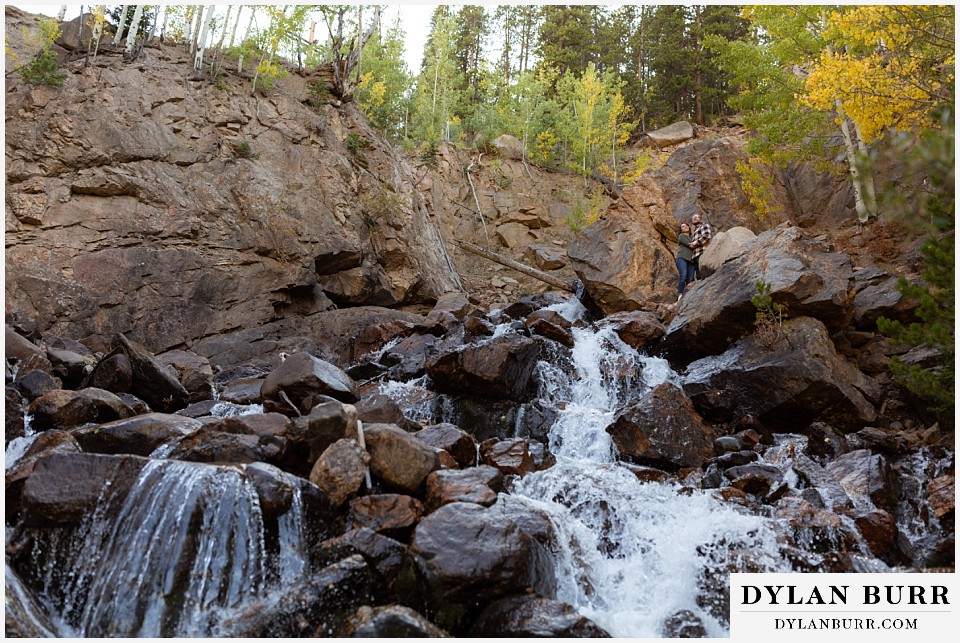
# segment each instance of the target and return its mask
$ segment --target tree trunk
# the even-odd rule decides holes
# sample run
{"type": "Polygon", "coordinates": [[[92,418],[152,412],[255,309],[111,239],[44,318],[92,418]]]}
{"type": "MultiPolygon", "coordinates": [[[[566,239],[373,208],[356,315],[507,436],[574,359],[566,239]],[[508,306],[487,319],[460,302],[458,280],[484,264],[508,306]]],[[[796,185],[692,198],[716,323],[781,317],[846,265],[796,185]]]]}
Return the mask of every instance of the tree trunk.
{"type": "Polygon", "coordinates": [[[133,56],[134,50],[136,44],[139,27],[139,23],[142,16],[144,5],[136,5],[136,6],[130,26],[127,32],[127,40],[125,50],[125,56],[130,59],[133,56]]]}
{"type": "Polygon", "coordinates": [[[196,75],[199,76],[201,72],[211,19],[214,12],[214,5],[208,5],[205,17],[202,24],[201,32],[198,39],[194,61],[194,70],[196,75]]]}
{"type": "Polygon", "coordinates": [[[228,47],[234,47],[235,38],[243,8],[241,5],[238,9],[237,15],[232,29],[229,43],[228,47]]]}
{"type": "Polygon", "coordinates": [[[114,44],[118,44],[122,40],[123,36],[126,31],[126,18],[130,5],[123,5],[119,19],[117,33],[114,40],[114,44]]]}
{"type": "Polygon", "coordinates": [[[566,282],[558,278],[531,267],[470,243],[462,240],[453,241],[462,248],[472,253],[513,269],[521,273],[558,288],[567,292],[575,293],[575,288],[574,284],[566,282]]]}
{"type": "Polygon", "coordinates": [[[190,53],[193,54],[196,52],[197,44],[199,37],[200,27],[204,11],[202,6],[197,6],[197,13],[192,30],[193,36],[191,40],[190,53]]]}
{"type": "Polygon", "coordinates": [[[837,100],[836,105],[840,121],[841,130],[845,143],[847,162],[855,194],[855,207],[860,224],[868,222],[871,215],[875,215],[868,206],[864,194],[864,185],[861,179],[861,173],[856,158],[856,148],[850,131],[849,122],[842,109],[841,102],[837,100]]]}
{"type": "Polygon", "coordinates": [[[67,8],[67,5],[61,5],[61,6],[57,15],[57,20],[61,23],[64,19],[67,8]]]}

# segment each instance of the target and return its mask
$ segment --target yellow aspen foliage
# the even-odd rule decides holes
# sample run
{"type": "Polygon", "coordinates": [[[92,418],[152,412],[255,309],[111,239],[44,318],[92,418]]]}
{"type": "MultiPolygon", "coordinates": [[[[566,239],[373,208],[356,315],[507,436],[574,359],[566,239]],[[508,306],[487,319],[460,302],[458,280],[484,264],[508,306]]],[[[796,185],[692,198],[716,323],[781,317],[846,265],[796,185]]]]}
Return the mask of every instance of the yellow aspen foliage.
{"type": "Polygon", "coordinates": [[[801,100],[807,106],[829,112],[839,100],[845,114],[857,127],[864,142],[872,142],[894,127],[905,129],[932,125],[931,107],[939,101],[954,79],[953,24],[953,8],[944,6],[861,6],[828,13],[824,35],[831,44],[811,65],[801,100]]]}

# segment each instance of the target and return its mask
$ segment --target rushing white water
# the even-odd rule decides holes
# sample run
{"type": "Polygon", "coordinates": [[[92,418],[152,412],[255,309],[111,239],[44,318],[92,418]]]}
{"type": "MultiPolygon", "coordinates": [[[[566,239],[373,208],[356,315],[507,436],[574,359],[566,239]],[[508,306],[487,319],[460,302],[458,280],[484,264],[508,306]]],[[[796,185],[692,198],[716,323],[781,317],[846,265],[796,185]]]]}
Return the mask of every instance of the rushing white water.
{"type": "Polygon", "coordinates": [[[772,569],[780,568],[773,531],[759,518],[739,513],[704,491],[681,490],[677,484],[641,483],[629,470],[617,464],[614,444],[605,430],[620,409],[658,384],[679,379],[664,360],[642,356],[622,342],[609,327],[598,331],[574,329],[575,346],[572,351],[572,373],[552,364],[540,363],[543,399],[559,408],[559,417],[550,431],[550,447],[559,462],[554,467],[527,476],[516,484],[513,493],[529,498],[533,504],[550,515],[558,533],[558,567],[559,599],[569,603],[615,636],[661,637],[664,620],[683,609],[700,616],[709,636],[727,636],[726,625],[697,602],[710,594],[709,584],[713,575],[736,570],[739,556],[749,551],[752,564],[772,569]]]}
{"type": "Polygon", "coordinates": [[[256,491],[239,469],[173,461],[152,461],[146,464],[133,488],[122,499],[110,500],[107,486],[100,502],[72,536],[54,537],[36,553],[43,560],[40,597],[52,605],[61,622],[62,636],[107,636],[140,637],[213,635],[226,613],[268,590],[273,576],[293,583],[305,567],[306,551],[298,491],[291,512],[279,518],[280,551],[272,570],[262,515],[256,491]]]}

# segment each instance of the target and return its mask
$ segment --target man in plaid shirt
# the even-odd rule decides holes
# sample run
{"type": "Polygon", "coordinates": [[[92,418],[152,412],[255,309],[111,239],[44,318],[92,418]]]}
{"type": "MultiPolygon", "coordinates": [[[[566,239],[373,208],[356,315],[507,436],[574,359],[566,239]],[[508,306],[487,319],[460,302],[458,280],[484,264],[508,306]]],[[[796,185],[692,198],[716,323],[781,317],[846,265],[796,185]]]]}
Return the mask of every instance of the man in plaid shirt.
{"type": "Polygon", "coordinates": [[[709,243],[712,236],[712,232],[709,224],[703,221],[699,213],[692,214],[692,235],[693,261],[695,272],[695,278],[699,280],[701,277],[699,262],[705,248],[709,243]]]}

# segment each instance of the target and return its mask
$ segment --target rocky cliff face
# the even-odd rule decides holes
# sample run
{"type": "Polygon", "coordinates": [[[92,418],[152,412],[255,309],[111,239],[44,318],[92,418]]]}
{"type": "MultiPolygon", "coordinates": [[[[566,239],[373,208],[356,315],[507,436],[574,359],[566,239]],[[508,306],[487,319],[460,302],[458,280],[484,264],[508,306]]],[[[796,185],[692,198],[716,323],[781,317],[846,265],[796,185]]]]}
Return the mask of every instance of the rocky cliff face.
{"type": "MultiPolygon", "coordinates": [[[[66,336],[92,338],[127,333],[156,351],[186,345],[236,329],[256,327],[339,307],[386,306],[433,302],[445,292],[459,289],[459,279],[426,208],[414,188],[414,170],[371,127],[353,104],[306,106],[308,79],[292,76],[266,95],[251,95],[249,81],[227,73],[219,83],[189,80],[191,66],[185,51],[162,45],[130,64],[106,50],[88,67],[80,60],[65,64],[68,75],[63,88],[29,87],[11,75],[6,96],[6,303],[9,316],[35,322],[42,330],[66,336]]],[[[7,31],[14,31],[30,17],[7,7],[7,31]]]]}

